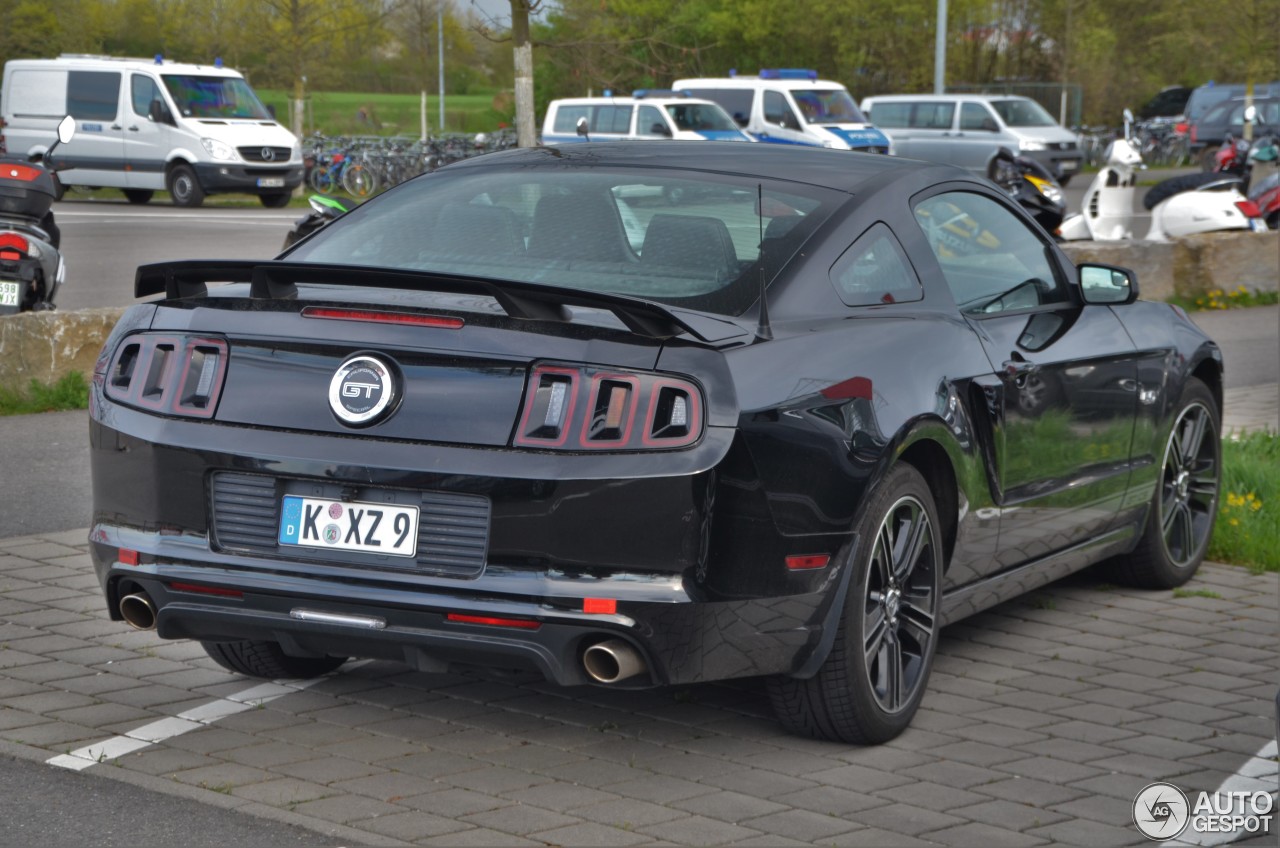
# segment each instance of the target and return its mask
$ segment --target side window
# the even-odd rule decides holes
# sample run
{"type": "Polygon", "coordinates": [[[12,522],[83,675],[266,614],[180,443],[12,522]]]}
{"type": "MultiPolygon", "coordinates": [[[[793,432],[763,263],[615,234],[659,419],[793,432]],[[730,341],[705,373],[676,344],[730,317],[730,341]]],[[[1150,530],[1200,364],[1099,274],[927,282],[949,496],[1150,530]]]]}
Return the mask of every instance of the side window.
{"type": "Polygon", "coordinates": [[[984,105],[972,102],[966,102],[961,105],[960,126],[961,130],[977,131],[994,129],[994,119],[984,105]],[[986,124],[989,119],[992,124],[986,124]]]}
{"type": "Polygon", "coordinates": [[[577,123],[580,118],[590,118],[591,107],[583,105],[561,105],[557,110],[552,130],[557,133],[576,133],[577,123]]]}
{"type": "Polygon", "coordinates": [[[910,126],[910,117],[912,109],[912,104],[905,102],[885,102],[872,104],[869,117],[873,124],[881,128],[905,128],[910,126]]]}
{"type": "Polygon", "coordinates": [[[955,104],[948,102],[923,102],[916,104],[912,116],[911,127],[921,129],[949,130],[952,126],[955,104]]]}
{"type": "Polygon", "coordinates": [[[595,108],[593,123],[591,127],[592,132],[624,135],[629,134],[632,114],[632,108],[629,104],[625,106],[600,106],[595,108]]]}
{"type": "Polygon", "coordinates": [[[132,74],[131,79],[131,94],[132,108],[135,114],[142,117],[149,117],[150,104],[154,99],[163,101],[159,89],[154,80],[147,76],[140,74],[132,74]]]}
{"type": "Polygon", "coordinates": [[[68,113],[79,120],[101,121],[114,120],[117,115],[121,77],[120,72],[70,71],[68,75],[67,100],[68,113]]]}
{"type": "Polygon", "coordinates": [[[766,122],[794,129],[798,129],[800,125],[798,120],[782,93],[777,91],[765,91],[763,99],[764,118],[766,122]]]}
{"type": "Polygon", "coordinates": [[[955,300],[962,313],[977,315],[1037,307],[1067,301],[1065,286],[1055,276],[1047,244],[1010,210],[987,196],[967,192],[949,192],[931,197],[914,205],[914,215],[937,259],[955,300]]]}
{"type": "Polygon", "coordinates": [[[860,236],[831,268],[830,276],[840,298],[847,306],[868,306],[921,300],[923,296],[922,288],[902,248],[888,227],[882,223],[877,223],[860,236]]]}
{"type": "Polygon", "coordinates": [[[641,105],[638,109],[636,128],[636,134],[640,136],[661,137],[671,137],[672,133],[660,109],[651,105],[641,105]]]}

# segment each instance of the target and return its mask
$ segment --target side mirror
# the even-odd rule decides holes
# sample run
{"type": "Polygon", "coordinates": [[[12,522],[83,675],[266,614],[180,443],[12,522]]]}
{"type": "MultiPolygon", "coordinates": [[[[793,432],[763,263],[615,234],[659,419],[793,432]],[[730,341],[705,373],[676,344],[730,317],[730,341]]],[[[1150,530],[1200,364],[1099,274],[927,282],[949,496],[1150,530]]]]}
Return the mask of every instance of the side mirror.
{"type": "Polygon", "coordinates": [[[576,123],[576,131],[579,136],[589,140],[589,125],[586,117],[580,117],[576,123]]]}
{"type": "Polygon", "coordinates": [[[1109,305],[1129,304],[1138,298],[1138,285],[1136,275],[1131,270],[1114,266],[1090,263],[1082,263],[1078,267],[1080,289],[1083,300],[1086,304],[1109,305]]]}
{"type": "Polygon", "coordinates": [[[735,112],[733,115],[734,120],[739,126],[744,128],[748,126],[749,122],[748,117],[739,112],[735,112]]]}
{"type": "Polygon", "coordinates": [[[666,125],[656,122],[650,127],[650,134],[663,136],[669,138],[673,135],[670,129],[666,125]]]}
{"type": "Polygon", "coordinates": [[[59,143],[64,144],[69,143],[74,137],[76,130],[76,122],[73,116],[67,115],[59,123],[57,129],[57,134],[59,143]]]}
{"type": "Polygon", "coordinates": [[[1258,112],[1256,105],[1250,104],[1244,111],[1243,118],[1246,123],[1256,123],[1258,112]]]}
{"type": "Polygon", "coordinates": [[[993,117],[985,117],[981,124],[981,130],[991,132],[999,132],[999,126],[993,117]]]}
{"type": "Polygon", "coordinates": [[[272,119],[277,119],[277,112],[276,108],[274,104],[266,104],[266,107],[265,107],[272,119]]]}
{"type": "Polygon", "coordinates": [[[153,99],[150,103],[148,109],[148,117],[152,122],[172,125],[174,122],[167,109],[161,100],[157,99],[153,99]]]}
{"type": "Polygon", "coordinates": [[[797,118],[792,112],[788,111],[782,115],[781,124],[784,128],[795,131],[799,131],[801,128],[797,118]]]}

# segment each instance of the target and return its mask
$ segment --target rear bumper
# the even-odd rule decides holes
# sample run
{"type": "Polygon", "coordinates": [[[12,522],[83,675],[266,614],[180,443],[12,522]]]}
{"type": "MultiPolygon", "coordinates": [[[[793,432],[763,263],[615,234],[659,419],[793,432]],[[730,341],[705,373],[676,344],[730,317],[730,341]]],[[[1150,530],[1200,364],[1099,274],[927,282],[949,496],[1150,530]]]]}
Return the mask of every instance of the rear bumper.
{"type": "Polygon", "coordinates": [[[589,646],[614,637],[626,641],[644,658],[647,671],[614,686],[664,685],[780,673],[807,673],[839,613],[851,536],[805,537],[805,551],[832,553],[831,566],[788,574],[782,563],[790,542],[757,510],[715,492],[734,435],[731,428],[709,428],[703,442],[689,450],[639,456],[557,456],[544,452],[369,441],[359,443],[359,467],[333,461],[353,451],[350,438],[253,429],[163,418],[116,406],[95,393],[91,429],[95,508],[91,553],[113,619],[120,620],[119,598],[144,590],[156,605],[159,636],[207,641],[264,640],[279,642],[288,653],[393,659],[427,670],[452,662],[535,670],[561,685],[586,684],[581,655],[589,646]],[[487,553],[481,569],[461,576],[425,569],[383,566],[367,558],[318,555],[274,545],[267,517],[268,544],[255,548],[224,542],[212,498],[212,475],[225,470],[285,481],[352,482],[353,486],[481,494],[493,503],[487,553]],[[299,609],[378,620],[377,628],[299,620],[299,609]],[[447,620],[449,613],[533,622],[536,630],[447,620]],[[191,590],[191,586],[239,593],[233,596],[191,590]]]}

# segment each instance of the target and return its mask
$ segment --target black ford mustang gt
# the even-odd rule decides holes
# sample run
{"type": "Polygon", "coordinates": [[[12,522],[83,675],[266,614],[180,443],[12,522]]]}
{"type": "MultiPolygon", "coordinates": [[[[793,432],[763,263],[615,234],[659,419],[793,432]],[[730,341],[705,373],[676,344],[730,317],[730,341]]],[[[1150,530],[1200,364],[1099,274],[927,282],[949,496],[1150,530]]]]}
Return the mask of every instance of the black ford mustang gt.
{"type": "Polygon", "coordinates": [[[198,639],[223,667],[258,677],[317,676],[354,656],[395,659],[430,672],[454,663],[536,670],[560,684],[637,687],[766,675],[781,722],[798,733],[851,742],[886,741],[907,726],[923,695],[941,626],[1103,559],[1117,579],[1159,588],[1186,582],[1202,560],[1217,507],[1222,364],[1218,348],[1173,306],[1137,301],[1136,280],[1121,268],[1071,264],[1043,231],[991,184],[944,166],[823,151],[670,142],[589,144],[486,155],[411,181],[346,215],[272,262],[185,261],[139,268],[137,295],[164,295],[127,311],[104,348],[92,389],[93,555],[112,617],[168,638],[198,639]]]}

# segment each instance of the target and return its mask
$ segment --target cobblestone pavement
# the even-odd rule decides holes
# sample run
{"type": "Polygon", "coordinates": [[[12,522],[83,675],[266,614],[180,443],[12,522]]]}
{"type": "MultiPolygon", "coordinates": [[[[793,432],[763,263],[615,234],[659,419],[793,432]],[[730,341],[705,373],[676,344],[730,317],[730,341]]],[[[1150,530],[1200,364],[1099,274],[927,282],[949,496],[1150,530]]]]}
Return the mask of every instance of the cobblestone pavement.
{"type": "Polygon", "coordinates": [[[889,744],[864,749],[786,736],[773,721],[761,687],[753,682],[632,692],[557,688],[534,679],[428,674],[387,662],[353,663],[318,681],[266,684],[223,671],[193,642],[167,642],[107,620],[81,531],[0,540],[0,754],[68,764],[91,776],[121,780],[312,828],[346,844],[492,845],[799,844],[848,845],[1127,845],[1143,842],[1131,821],[1133,796],[1149,782],[1167,780],[1187,790],[1276,788],[1274,700],[1277,682],[1277,575],[1208,564],[1184,591],[1147,592],[1110,587],[1104,573],[1072,578],[952,626],[945,632],[927,697],[911,729],[889,744]]]}

